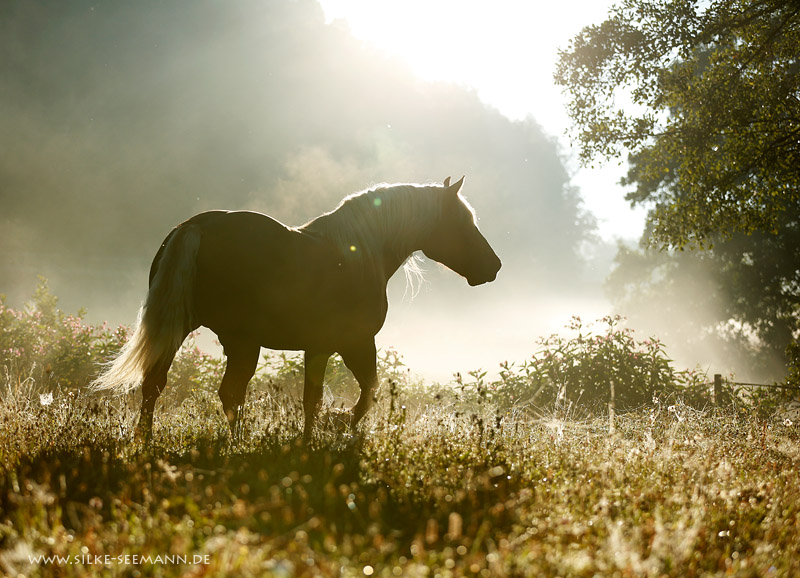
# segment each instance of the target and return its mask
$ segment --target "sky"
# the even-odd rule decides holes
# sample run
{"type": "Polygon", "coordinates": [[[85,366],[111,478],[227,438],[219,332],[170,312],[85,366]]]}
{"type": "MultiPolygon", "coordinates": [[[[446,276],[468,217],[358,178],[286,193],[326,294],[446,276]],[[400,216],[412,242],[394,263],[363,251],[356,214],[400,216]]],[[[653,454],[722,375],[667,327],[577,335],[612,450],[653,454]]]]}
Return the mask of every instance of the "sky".
{"type": "Polygon", "coordinates": [[[570,39],[585,26],[602,22],[613,2],[609,0],[565,0],[549,3],[513,0],[494,0],[490,2],[441,0],[319,0],[329,22],[343,21],[355,36],[404,61],[423,80],[452,82],[474,89],[483,101],[515,121],[532,116],[547,133],[559,138],[572,175],[572,183],[580,188],[585,205],[597,217],[599,234],[603,240],[611,241],[617,238],[638,239],[642,231],[646,211],[640,208],[632,209],[624,199],[624,191],[617,183],[627,170],[624,164],[614,162],[581,168],[566,133],[570,126],[560,88],[552,81],[559,48],[566,48],[570,39]]]}

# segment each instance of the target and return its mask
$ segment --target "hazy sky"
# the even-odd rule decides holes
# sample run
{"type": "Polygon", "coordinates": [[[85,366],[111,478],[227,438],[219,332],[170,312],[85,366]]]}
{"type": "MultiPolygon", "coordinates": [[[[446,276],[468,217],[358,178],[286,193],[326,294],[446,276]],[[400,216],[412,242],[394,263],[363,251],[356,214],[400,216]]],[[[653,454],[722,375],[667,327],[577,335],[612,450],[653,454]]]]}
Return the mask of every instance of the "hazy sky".
{"type": "Polygon", "coordinates": [[[552,81],[558,48],[565,48],[570,38],[586,25],[601,23],[613,2],[609,0],[562,0],[558,2],[522,2],[518,0],[495,0],[491,2],[441,0],[319,0],[329,21],[345,20],[354,35],[403,60],[423,79],[449,81],[473,87],[484,101],[512,119],[521,119],[531,115],[550,135],[559,136],[574,172],[573,183],[580,187],[586,206],[598,217],[599,233],[605,239],[622,237],[638,239],[642,231],[645,210],[632,210],[624,198],[624,191],[616,184],[626,168],[615,164],[581,169],[564,133],[569,124],[560,90],[552,81]]]}

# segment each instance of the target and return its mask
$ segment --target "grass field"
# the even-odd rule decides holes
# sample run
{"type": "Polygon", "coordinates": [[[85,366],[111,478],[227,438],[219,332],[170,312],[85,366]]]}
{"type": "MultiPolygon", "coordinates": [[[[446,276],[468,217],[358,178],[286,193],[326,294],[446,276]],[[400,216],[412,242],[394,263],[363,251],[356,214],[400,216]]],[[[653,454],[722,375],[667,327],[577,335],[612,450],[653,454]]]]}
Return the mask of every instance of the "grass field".
{"type": "Polygon", "coordinates": [[[187,343],[171,369],[168,390],[157,406],[154,443],[145,445],[134,436],[136,400],[87,395],[85,386],[128,337],[129,329],[94,326],[61,311],[43,279],[30,304],[19,310],[0,303],[0,572],[3,576],[210,576],[791,576],[800,575],[800,426],[774,412],[790,393],[762,394],[746,400],[733,390],[723,396],[724,408],[709,407],[705,378],[694,371],[676,371],[658,339],[639,340],[615,316],[602,319],[599,330],[574,318],[568,328],[574,336],[542,338],[534,355],[522,364],[503,364],[497,380],[478,369],[441,386],[415,382],[395,351],[380,352],[378,400],[358,437],[347,435],[343,416],[330,406],[352,401],[358,391],[340,359],[333,358],[326,374],[326,412],[309,447],[300,443],[302,364],[298,357],[268,357],[251,383],[241,429],[232,441],[215,392],[225,364],[187,343]],[[606,408],[613,382],[618,409],[636,407],[609,422],[606,408]]]}
{"type": "Polygon", "coordinates": [[[499,413],[486,403],[471,412],[445,399],[403,408],[400,396],[384,394],[367,420],[364,436],[357,440],[340,432],[334,412],[324,419],[317,439],[308,449],[296,440],[301,426],[298,400],[267,391],[249,399],[241,437],[231,445],[216,399],[202,391],[157,413],[155,442],[146,448],[131,435],[135,415],[124,406],[70,395],[26,396],[9,389],[0,408],[0,572],[10,576],[691,576],[791,576],[800,574],[800,433],[790,420],[761,420],[731,409],[700,411],[681,404],[667,406],[656,402],[636,412],[617,417],[611,434],[607,417],[580,419],[559,409],[544,417],[518,412],[499,413]]]}

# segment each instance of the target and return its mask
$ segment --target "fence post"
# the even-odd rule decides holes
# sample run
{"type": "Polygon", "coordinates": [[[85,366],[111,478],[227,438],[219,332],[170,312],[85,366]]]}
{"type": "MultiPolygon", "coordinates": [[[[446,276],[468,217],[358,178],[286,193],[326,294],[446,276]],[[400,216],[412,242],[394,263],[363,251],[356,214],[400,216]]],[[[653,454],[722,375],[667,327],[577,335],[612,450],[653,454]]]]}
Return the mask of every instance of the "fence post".
{"type": "Polygon", "coordinates": [[[614,422],[615,414],[615,389],[614,382],[612,379],[610,382],[610,398],[608,406],[609,414],[609,434],[615,434],[615,426],[614,422]]]}
{"type": "Polygon", "coordinates": [[[714,387],[713,396],[715,405],[720,405],[722,401],[722,374],[714,374],[714,387]]]}

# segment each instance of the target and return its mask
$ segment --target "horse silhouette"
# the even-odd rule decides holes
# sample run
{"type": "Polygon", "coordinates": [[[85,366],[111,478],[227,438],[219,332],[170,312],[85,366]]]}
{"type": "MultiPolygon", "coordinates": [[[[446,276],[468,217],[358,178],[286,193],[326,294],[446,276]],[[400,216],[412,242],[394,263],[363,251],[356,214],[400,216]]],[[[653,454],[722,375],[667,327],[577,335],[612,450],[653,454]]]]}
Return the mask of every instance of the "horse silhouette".
{"type": "Polygon", "coordinates": [[[171,230],[158,251],[150,268],[148,296],[140,310],[135,331],[117,356],[93,383],[95,389],[127,393],[142,384],[142,402],[138,430],[149,440],[156,400],[166,385],[169,368],[186,335],[203,325],[216,333],[228,360],[218,393],[233,433],[248,384],[255,371],[261,348],[304,351],[304,438],[308,440],[321,405],[324,375],[329,357],[337,352],[360,385],[361,395],[352,410],[351,428],[355,428],[369,407],[377,381],[375,335],[383,326],[388,306],[386,288],[389,278],[403,265],[407,273],[415,268],[414,251],[419,251],[461,275],[473,286],[495,280],[502,263],[477,227],[475,213],[460,193],[464,178],[451,185],[449,176],[442,185],[384,185],[344,198],[337,208],[299,227],[289,227],[262,213],[246,211],[211,211],[198,214],[171,230]]]}

